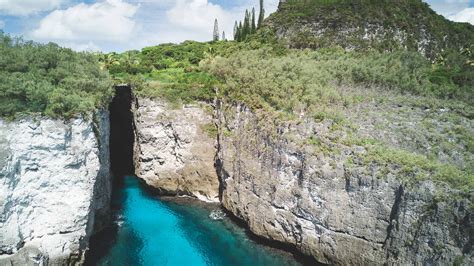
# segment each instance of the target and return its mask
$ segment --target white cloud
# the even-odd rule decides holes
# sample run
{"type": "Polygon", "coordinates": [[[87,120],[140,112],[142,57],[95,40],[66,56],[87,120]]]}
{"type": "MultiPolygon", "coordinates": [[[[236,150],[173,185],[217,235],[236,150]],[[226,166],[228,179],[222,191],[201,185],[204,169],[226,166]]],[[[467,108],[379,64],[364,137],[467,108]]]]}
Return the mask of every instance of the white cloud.
{"type": "Polygon", "coordinates": [[[17,15],[24,16],[43,11],[47,11],[52,10],[58,7],[62,4],[68,1],[65,0],[0,0],[0,13],[5,13],[9,15],[17,15]]]}
{"type": "Polygon", "coordinates": [[[446,17],[450,16],[459,12],[468,7],[469,7],[470,0],[426,0],[431,7],[440,14],[446,17]]]}
{"type": "Polygon", "coordinates": [[[474,8],[467,8],[454,15],[448,17],[450,20],[458,22],[467,22],[474,25],[474,8]]]}
{"type": "Polygon", "coordinates": [[[207,0],[178,0],[175,6],[170,10],[166,13],[170,22],[174,24],[185,28],[201,30],[204,29],[209,29],[209,25],[213,24],[215,17],[222,21],[227,19],[230,14],[229,14],[219,6],[208,2],[207,0]]]}
{"type": "Polygon", "coordinates": [[[71,47],[70,43],[74,43],[76,47],[85,47],[87,46],[96,48],[96,42],[124,42],[128,41],[138,27],[133,17],[140,6],[126,3],[122,0],[105,0],[91,5],[82,3],[64,10],[56,10],[52,12],[40,21],[39,27],[31,32],[30,36],[38,40],[52,40],[64,45],[71,47]]]}
{"type": "Polygon", "coordinates": [[[189,32],[189,37],[197,37],[197,40],[211,40],[214,21],[217,18],[219,22],[219,27],[220,31],[227,31],[229,36],[229,31],[236,17],[232,12],[223,9],[221,6],[210,3],[206,0],[178,0],[174,7],[166,12],[168,23],[172,25],[176,33],[169,32],[172,34],[171,38],[176,39],[180,35],[185,35],[189,32]]]}
{"type": "Polygon", "coordinates": [[[0,21],[0,29],[3,29],[5,26],[5,22],[1,20],[0,21]]]}

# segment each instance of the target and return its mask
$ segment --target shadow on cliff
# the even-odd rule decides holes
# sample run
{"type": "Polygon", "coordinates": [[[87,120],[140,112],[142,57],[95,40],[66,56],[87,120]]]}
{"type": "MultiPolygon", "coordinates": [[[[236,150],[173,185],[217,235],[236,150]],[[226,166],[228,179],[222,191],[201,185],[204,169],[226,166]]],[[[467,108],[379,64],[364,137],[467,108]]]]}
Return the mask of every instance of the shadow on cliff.
{"type": "Polygon", "coordinates": [[[132,91],[131,86],[127,85],[115,86],[116,93],[110,105],[110,146],[111,168],[112,172],[115,177],[121,177],[127,175],[133,175],[135,170],[134,169],[133,157],[134,139],[135,139],[134,134],[132,106],[132,91]]]}

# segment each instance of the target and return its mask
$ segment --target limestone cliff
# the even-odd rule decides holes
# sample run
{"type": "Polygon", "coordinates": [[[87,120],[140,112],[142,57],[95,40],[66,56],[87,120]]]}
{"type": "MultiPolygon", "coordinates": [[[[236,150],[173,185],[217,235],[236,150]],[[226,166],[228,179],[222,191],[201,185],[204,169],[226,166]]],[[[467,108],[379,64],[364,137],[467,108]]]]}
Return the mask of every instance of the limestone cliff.
{"type": "Polygon", "coordinates": [[[163,100],[152,100],[144,98],[137,98],[134,107],[135,132],[136,136],[134,157],[136,171],[136,175],[146,181],[146,183],[168,194],[179,195],[190,195],[206,201],[218,201],[219,189],[219,182],[214,167],[215,147],[215,127],[213,123],[212,111],[205,111],[213,109],[205,104],[186,105],[181,108],[174,108],[163,100]]]}
{"type": "MultiPolygon", "coordinates": [[[[322,263],[353,265],[379,265],[385,263],[403,265],[415,264],[446,265],[456,263],[473,264],[473,219],[472,205],[467,194],[434,181],[407,176],[406,169],[390,161],[384,164],[364,160],[368,152],[363,145],[345,145],[340,143],[345,136],[329,121],[318,122],[304,117],[299,121],[281,122],[265,113],[253,112],[244,106],[224,103],[217,108],[219,130],[217,166],[222,182],[222,203],[224,207],[244,221],[253,233],[268,239],[290,244],[303,253],[311,256],[322,263]]],[[[428,143],[434,139],[439,146],[438,132],[425,131],[420,125],[436,122],[439,129],[452,127],[442,117],[455,114],[445,110],[426,110],[414,107],[385,104],[376,108],[374,103],[368,106],[346,110],[345,116],[357,121],[358,139],[362,139],[364,134],[369,134],[392,145],[405,146],[415,141],[424,149],[424,142],[428,143]],[[422,131],[417,140],[413,138],[413,133],[422,131]],[[390,117],[398,118],[390,121],[390,117]]],[[[472,121],[467,118],[459,118],[464,127],[472,130],[472,121]]],[[[456,144],[455,134],[442,136],[456,144]]],[[[440,151],[439,157],[450,157],[440,151]]],[[[472,153],[467,152],[467,156],[472,161],[472,153]]]]}
{"type": "Polygon", "coordinates": [[[0,265],[63,265],[79,263],[83,260],[89,239],[95,229],[100,229],[108,217],[111,192],[111,182],[109,172],[109,114],[102,110],[95,118],[90,117],[73,119],[68,122],[46,118],[24,118],[12,122],[0,120],[0,265]]]}
{"type": "Polygon", "coordinates": [[[465,167],[474,159],[464,135],[473,134],[472,119],[455,110],[443,108],[426,109],[408,101],[379,103],[367,102],[342,110],[350,126],[346,128],[330,120],[317,121],[302,114],[298,119],[282,120],[266,112],[252,111],[243,105],[218,102],[214,108],[214,117],[207,110],[211,106],[195,104],[174,109],[165,101],[138,98],[134,108],[136,132],[135,163],[137,174],[149,184],[167,193],[191,195],[207,200],[216,200],[220,186],[221,201],[224,207],[247,224],[252,232],[267,239],[288,244],[321,262],[335,264],[435,264],[472,263],[473,217],[471,198],[472,191],[456,188],[431,177],[439,171],[430,164],[427,171],[419,161],[407,167],[392,159],[398,153],[386,155],[388,161],[380,161],[386,156],[377,154],[373,158],[372,151],[363,143],[376,140],[390,147],[433,156],[440,162],[465,167]],[[217,122],[217,135],[213,130],[213,122],[217,122]]]}

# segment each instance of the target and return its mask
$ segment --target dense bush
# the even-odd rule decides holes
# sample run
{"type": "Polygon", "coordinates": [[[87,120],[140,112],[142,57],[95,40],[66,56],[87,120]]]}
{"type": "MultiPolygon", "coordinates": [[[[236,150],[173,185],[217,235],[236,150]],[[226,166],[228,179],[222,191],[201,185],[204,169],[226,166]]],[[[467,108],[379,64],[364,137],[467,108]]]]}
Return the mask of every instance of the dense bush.
{"type": "MultiPolygon", "coordinates": [[[[215,96],[215,90],[218,80],[211,74],[202,70],[198,64],[204,59],[219,56],[228,57],[239,51],[258,49],[262,47],[278,47],[275,40],[264,42],[260,41],[267,36],[263,33],[256,38],[240,43],[223,41],[211,42],[201,42],[187,41],[180,44],[165,44],[145,48],[140,51],[131,51],[120,54],[113,53],[109,54],[100,54],[99,56],[102,67],[108,69],[117,83],[131,83],[135,85],[137,94],[149,97],[164,97],[173,102],[181,101],[186,102],[198,100],[211,101],[215,96]]],[[[282,53],[283,48],[273,49],[282,53]]],[[[270,54],[275,55],[275,51],[270,54]]]]}
{"type": "Polygon", "coordinates": [[[96,57],[90,54],[73,52],[72,50],[63,48],[51,43],[45,45],[24,41],[18,38],[14,38],[0,32],[0,116],[11,117],[18,113],[39,113],[54,117],[70,117],[76,114],[89,112],[108,102],[112,94],[112,87],[106,72],[100,69],[96,57]]]}
{"type": "Polygon", "coordinates": [[[148,97],[162,97],[172,102],[186,102],[184,103],[195,101],[212,101],[215,96],[215,89],[219,81],[212,75],[208,73],[195,70],[187,71],[182,68],[172,68],[164,70],[156,71],[152,73],[136,87],[136,94],[148,97]]]}
{"type": "Polygon", "coordinates": [[[218,77],[225,85],[223,93],[230,98],[243,101],[252,106],[259,108],[266,106],[278,110],[283,110],[290,113],[299,108],[312,108],[346,103],[355,100],[339,87],[346,85],[363,85],[367,87],[377,87],[382,90],[387,90],[441,98],[455,98],[472,103],[473,92],[471,83],[467,83],[463,86],[457,85],[453,79],[457,76],[450,73],[449,69],[443,66],[434,67],[430,62],[419,54],[405,51],[390,53],[370,52],[372,53],[347,52],[339,48],[333,48],[314,51],[292,51],[283,56],[271,56],[265,49],[254,51],[244,51],[227,58],[220,57],[208,60],[203,63],[203,68],[218,77]]]}

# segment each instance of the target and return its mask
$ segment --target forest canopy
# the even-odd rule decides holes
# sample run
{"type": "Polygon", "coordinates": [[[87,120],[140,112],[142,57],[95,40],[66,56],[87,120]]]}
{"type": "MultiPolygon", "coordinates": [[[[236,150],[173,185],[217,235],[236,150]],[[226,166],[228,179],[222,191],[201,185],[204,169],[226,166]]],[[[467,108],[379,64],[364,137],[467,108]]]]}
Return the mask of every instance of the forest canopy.
{"type": "Polygon", "coordinates": [[[16,114],[25,113],[37,113],[53,117],[63,117],[68,118],[78,114],[92,111],[108,103],[112,95],[112,83],[106,71],[100,69],[97,58],[92,54],[75,52],[69,49],[60,47],[55,43],[41,44],[12,37],[7,34],[0,32],[0,116],[13,118],[16,114]]]}

